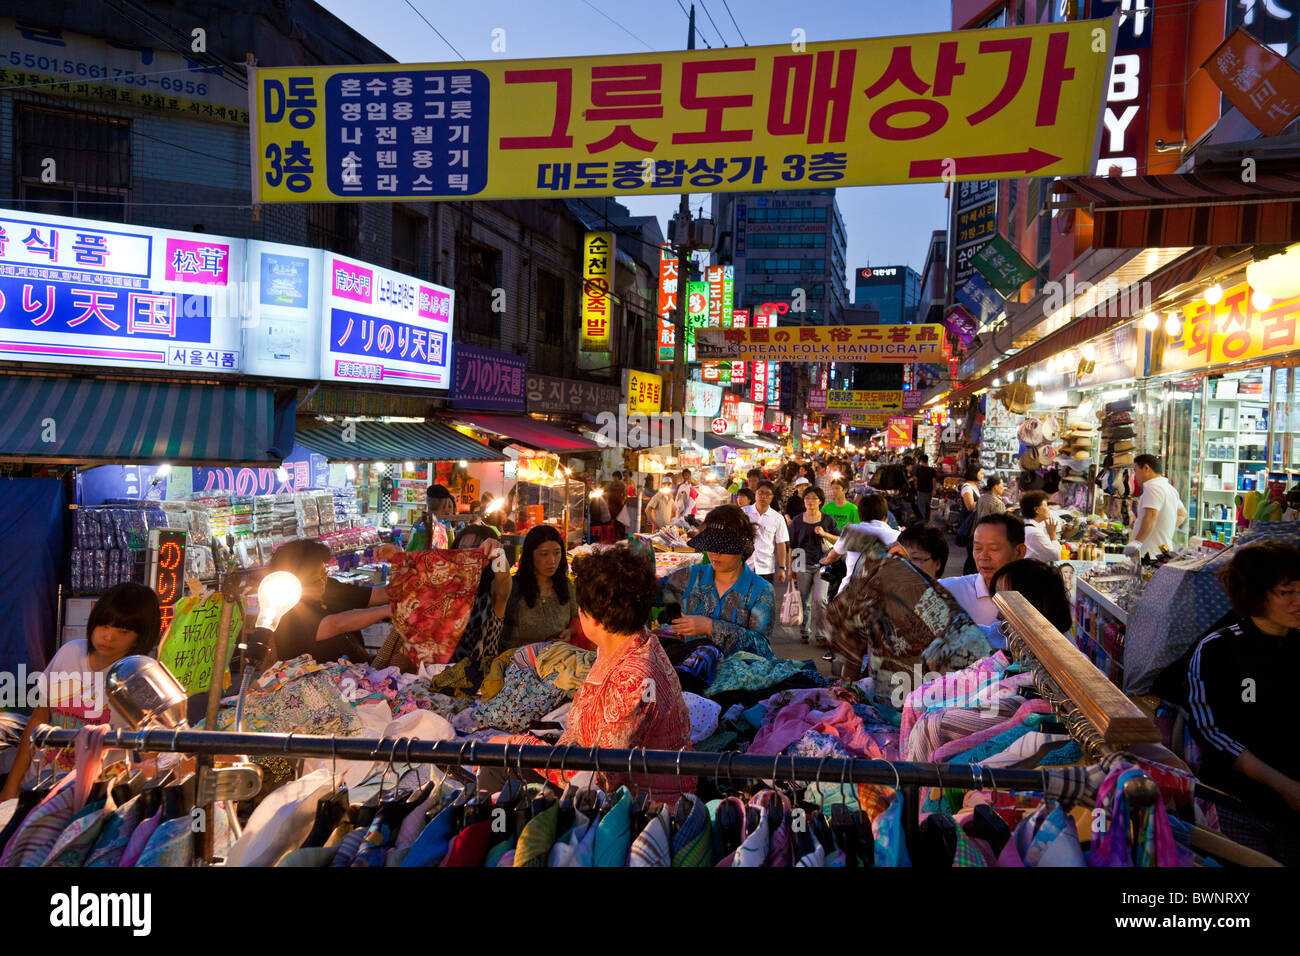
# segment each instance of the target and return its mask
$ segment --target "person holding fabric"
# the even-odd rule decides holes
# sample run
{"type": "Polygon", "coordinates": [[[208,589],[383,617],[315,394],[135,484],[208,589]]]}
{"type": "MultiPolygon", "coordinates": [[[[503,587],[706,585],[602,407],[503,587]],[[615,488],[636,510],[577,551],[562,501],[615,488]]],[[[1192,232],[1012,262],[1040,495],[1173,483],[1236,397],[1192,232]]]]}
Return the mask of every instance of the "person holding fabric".
{"type": "Polygon", "coordinates": [[[820,561],[830,542],[837,540],[838,530],[835,519],[821,512],[824,497],[822,491],[815,486],[801,485],[804,490],[804,511],[791,520],[791,542],[793,546],[792,564],[796,589],[802,598],[803,606],[801,637],[802,643],[809,643],[810,636],[819,634],[826,601],[826,583],[822,578],[820,561]]]}
{"type": "Polygon", "coordinates": [[[467,624],[450,662],[454,664],[463,658],[468,658],[476,665],[485,666],[499,654],[507,607],[512,589],[512,579],[499,534],[486,525],[467,525],[457,536],[455,544],[456,549],[482,549],[489,558],[489,563],[483,570],[467,624]]]}
{"type": "Polygon", "coordinates": [[[989,514],[1001,514],[1006,512],[1006,507],[1002,497],[1005,490],[1005,484],[1003,479],[999,474],[994,474],[987,479],[983,493],[979,498],[976,505],[976,523],[989,514]]]}
{"type": "MultiPolygon", "coordinates": [[[[158,641],[161,621],[158,598],[153,590],[141,584],[128,582],[113,586],[94,602],[86,624],[87,639],[69,641],[59,648],[44,671],[47,699],[34,709],[23,733],[12,765],[0,795],[0,801],[17,797],[31,763],[31,733],[42,723],[64,728],[75,728],[90,724],[109,724],[114,727],[126,729],[120,718],[110,710],[107,700],[94,684],[86,685],[91,676],[102,674],[126,656],[148,654],[158,641]]],[[[58,765],[71,769],[69,752],[62,752],[58,765]]]]}
{"type": "Polygon", "coordinates": [[[554,526],[542,524],[532,528],[525,537],[506,612],[502,650],[548,641],[567,641],[575,632],[578,618],[577,607],[568,573],[567,556],[560,533],[554,526]]]}
{"type": "Polygon", "coordinates": [[[768,658],[774,657],[768,640],[775,617],[775,599],[772,585],[754,571],[747,561],[755,547],[755,528],[749,516],[736,505],[715,508],[706,519],[700,531],[689,541],[692,547],[705,553],[710,563],[706,565],[697,564],[681,568],[661,580],[658,604],[679,604],[683,615],[670,622],[676,635],[683,638],[707,637],[727,655],[744,651],[768,658]]]}
{"type": "Polygon", "coordinates": [[[1028,557],[1050,563],[1061,560],[1061,547],[1057,539],[1057,523],[1051,516],[1048,506],[1048,495],[1042,491],[1030,491],[1020,497],[1020,512],[1025,524],[1026,542],[1026,552],[1028,557]]]}
{"type": "Polygon", "coordinates": [[[845,528],[835,542],[832,551],[819,562],[825,567],[842,558],[846,561],[846,573],[836,594],[842,592],[854,573],[856,565],[864,551],[879,548],[882,553],[894,546],[899,535],[898,531],[890,527],[887,521],[888,509],[884,497],[876,494],[866,494],[859,500],[858,507],[859,522],[845,528]]]}
{"type": "MultiPolygon", "coordinates": [[[[597,649],[595,662],[575,695],[566,728],[555,746],[560,747],[664,750],[669,751],[690,750],[690,718],[676,673],[657,637],[646,628],[655,594],[655,577],[650,567],[626,547],[604,549],[576,560],[574,590],[583,632],[597,649]]],[[[649,777],[648,786],[652,799],[673,807],[682,792],[695,792],[696,778],[662,774],[649,777]]],[[[629,781],[626,773],[602,773],[598,784],[610,794],[629,781]]],[[[552,769],[544,773],[551,782],[562,787],[571,782],[576,773],[552,769]]],[[[536,737],[526,734],[502,738],[519,745],[550,745],[536,737]]],[[[644,776],[636,775],[634,784],[647,786],[644,776]]]]}
{"type": "Polygon", "coordinates": [[[1217,807],[1222,832],[1238,843],[1269,855],[1286,866],[1300,866],[1300,755],[1291,728],[1294,717],[1294,675],[1300,667],[1300,549],[1282,542],[1268,541],[1242,547],[1218,575],[1231,603],[1233,620],[1200,640],[1192,654],[1187,669],[1189,707],[1192,725],[1204,756],[1197,776],[1206,783],[1242,799],[1243,807],[1217,807]]]}
{"type": "Polygon", "coordinates": [[[455,499],[450,490],[441,484],[436,483],[429,486],[426,493],[427,509],[422,525],[418,525],[413,529],[405,549],[412,552],[434,549],[440,550],[448,548],[451,535],[449,521],[457,512],[455,499]]]}
{"type": "MultiPolygon", "coordinates": [[[[1025,556],[1025,531],[1023,523],[1012,515],[1003,513],[984,516],[975,527],[971,552],[975,557],[976,573],[940,579],[938,583],[951,593],[976,623],[982,627],[994,626],[998,619],[998,611],[991,599],[990,587],[995,573],[1006,565],[1025,556]]],[[[1004,647],[1006,642],[999,637],[991,640],[995,648],[1004,647]]]]}
{"type": "Polygon", "coordinates": [[[319,662],[333,662],[345,656],[354,663],[368,663],[369,659],[361,633],[362,629],[393,616],[386,587],[368,588],[339,582],[329,576],[327,565],[333,556],[329,546],[312,539],[296,539],[283,543],[273,554],[269,567],[270,571],[287,571],[295,575],[303,585],[300,601],[283,616],[274,634],[273,643],[276,660],[285,661],[306,654],[319,662]]]}

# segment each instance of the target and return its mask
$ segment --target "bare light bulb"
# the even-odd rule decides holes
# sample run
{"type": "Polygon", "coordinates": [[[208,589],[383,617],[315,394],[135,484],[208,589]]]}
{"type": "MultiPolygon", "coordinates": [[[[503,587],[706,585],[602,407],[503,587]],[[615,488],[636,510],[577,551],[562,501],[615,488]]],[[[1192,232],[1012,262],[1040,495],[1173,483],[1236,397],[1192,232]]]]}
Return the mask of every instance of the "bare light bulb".
{"type": "Polygon", "coordinates": [[[348,480],[355,481],[357,474],[355,466],[350,463],[345,466],[345,472],[348,480]]]}
{"type": "Polygon", "coordinates": [[[1153,312],[1149,312],[1142,318],[1142,325],[1145,330],[1150,331],[1155,331],[1159,325],[1159,320],[1157,315],[1153,312]]]}
{"type": "Polygon", "coordinates": [[[602,497],[604,493],[603,489],[595,488],[589,493],[588,498],[592,500],[602,497]]]}
{"type": "Polygon", "coordinates": [[[1081,349],[1083,357],[1088,361],[1095,361],[1096,357],[1096,350],[1094,345],[1090,344],[1085,344],[1081,349]]]}
{"type": "Polygon", "coordinates": [[[1261,311],[1267,310],[1273,303],[1273,298],[1265,292],[1259,290],[1255,290],[1252,295],[1252,304],[1256,310],[1261,311]]]}
{"type": "Polygon", "coordinates": [[[1176,312],[1170,312],[1164,327],[1165,332],[1171,339],[1176,337],[1181,333],[1182,324],[1176,312]]]}
{"type": "Polygon", "coordinates": [[[282,465],[276,469],[276,476],[279,481],[284,482],[288,481],[289,477],[288,471],[282,465]]]}
{"type": "Polygon", "coordinates": [[[505,498],[500,497],[490,500],[487,506],[487,513],[491,514],[501,510],[505,507],[506,503],[505,498]]]}
{"type": "Polygon", "coordinates": [[[1215,306],[1223,299],[1224,292],[1220,284],[1216,283],[1206,290],[1204,298],[1208,305],[1215,306]]]}
{"type": "Polygon", "coordinates": [[[164,462],[157,469],[155,473],[155,478],[165,478],[170,474],[172,467],[170,463],[164,462]]]}
{"type": "Polygon", "coordinates": [[[264,576],[258,587],[258,603],[259,611],[255,626],[275,630],[284,614],[301,600],[302,584],[295,575],[287,571],[277,571],[264,576]]]}

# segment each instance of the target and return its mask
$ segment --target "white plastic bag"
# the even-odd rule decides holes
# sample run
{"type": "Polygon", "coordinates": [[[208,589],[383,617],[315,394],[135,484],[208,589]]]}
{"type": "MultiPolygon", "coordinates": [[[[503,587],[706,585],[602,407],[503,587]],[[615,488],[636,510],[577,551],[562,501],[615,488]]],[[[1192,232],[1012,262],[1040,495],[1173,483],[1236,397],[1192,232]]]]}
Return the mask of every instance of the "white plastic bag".
{"type": "Polygon", "coordinates": [[[780,614],[780,624],[788,627],[801,626],[803,619],[802,598],[797,589],[792,585],[786,588],[780,614]]]}

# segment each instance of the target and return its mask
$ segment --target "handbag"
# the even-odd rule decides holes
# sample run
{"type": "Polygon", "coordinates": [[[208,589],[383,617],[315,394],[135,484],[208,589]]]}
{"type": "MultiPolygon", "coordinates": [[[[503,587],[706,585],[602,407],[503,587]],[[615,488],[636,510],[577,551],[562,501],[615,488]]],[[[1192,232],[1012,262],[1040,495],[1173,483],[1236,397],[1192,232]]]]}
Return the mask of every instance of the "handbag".
{"type": "Polygon", "coordinates": [[[802,605],[802,598],[793,584],[787,587],[782,603],[780,618],[780,622],[783,626],[792,627],[801,625],[803,620],[802,605]]]}
{"type": "Polygon", "coordinates": [[[966,548],[970,548],[971,537],[976,520],[977,510],[973,509],[967,512],[958,526],[956,533],[956,540],[959,546],[966,548]]]}

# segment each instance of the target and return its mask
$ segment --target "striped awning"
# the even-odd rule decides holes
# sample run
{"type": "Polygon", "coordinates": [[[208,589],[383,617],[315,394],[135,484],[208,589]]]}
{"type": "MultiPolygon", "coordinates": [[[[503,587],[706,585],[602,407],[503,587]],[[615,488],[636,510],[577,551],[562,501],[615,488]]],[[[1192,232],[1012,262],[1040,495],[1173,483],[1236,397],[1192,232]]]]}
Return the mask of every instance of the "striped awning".
{"type": "Polygon", "coordinates": [[[170,463],[176,465],[277,465],[291,452],[294,442],[295,391],[237,385],[216,385],[39,377],[0,376],[0,459],[62,463],[170,463]]]}
{"type": "Polygon", "coordinates": [[[1293,243],[1300,240],[1300,171],[1280,172],[1259,171],[1253,181],[1243,182],[1241,169],[1181,174],[1063,179],[1054,186],[1058,194],[1074,193],[1074,197],[1052,203],[1057,208],[1088,207],[1094,218],[1092,247],[1105,249],[1293,243]]]}
{"type": "Polygon", "coordinates": [[[485,444],[478,442],[439,422],[427,421],[422,423],[348,422],[337,421],[297,429],[297,440],[299,444],[331,461],[348,462],[437,461],[503,461],[507,458],[485,444]]]}
{"type": "Polygon", "coordinates": [[[480,413],[452,412],[451,417],[456,420],[510,439],[539,450],[556,452],[567,451],[582,451],[599,449],[601,445],[572,432],[523,416],[480,413]]]}

